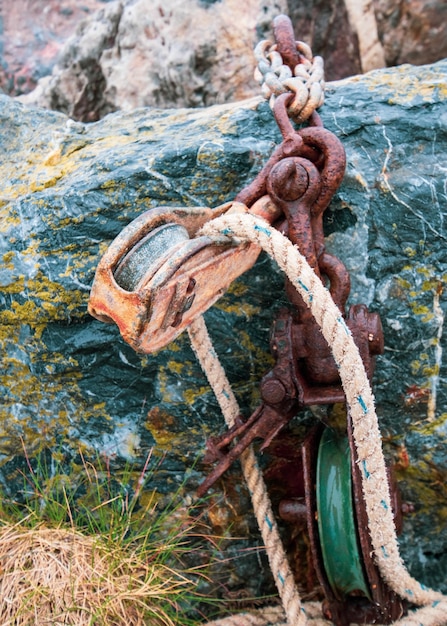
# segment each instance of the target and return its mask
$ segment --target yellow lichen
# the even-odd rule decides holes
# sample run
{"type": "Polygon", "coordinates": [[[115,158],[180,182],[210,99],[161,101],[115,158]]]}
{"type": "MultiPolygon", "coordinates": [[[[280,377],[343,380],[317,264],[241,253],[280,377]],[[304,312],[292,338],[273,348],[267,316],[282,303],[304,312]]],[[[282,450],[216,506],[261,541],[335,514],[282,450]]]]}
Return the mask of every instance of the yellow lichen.
{"type": "Polygon", "coordinates": [[[177,361],[170,360],[167,364],[167,368],[172,372],[176,374],[181,374],[185,367],[185,363],[177,361]]]}
{"type": "Polygon", "coordinates": [[[435,466],[433,462],[428,459],[422,459],[415,463],[411,463],[408,467],[403,470],[396,472],[397,478],[405,481],[411,492],[411,496],[417,503],[418,515],[434,517],[435,526],[431,529],[435,533],[444,531],[447,518],[447,505],[441,503],[447,502],[446,479],[445,471],[435,466]],[[436,507],[432,506],[434,502],[438,503],[436,507]]]}
{"type": "Polygon", "coordinates": [[[221,300],[214,304],[215,307],[229,314],[233,314],[239,316],[244,316],[248,320],[261,312],[261,308],[252,305],[246,302],[241,301],[240,303],[229,303],[225,300],[221,300]]]}
{"type": "Polygon", "coordinates": [[[186,404],[192,405],[196,402],[198,398],[202,396],[210,393],[210,388],[207,386],[196,386],[192,389],[185,389],[183,393],[184,400],[186,404]]]}
{"type": "Polygon", "coordinates": [[[370,72],[363,77],[365,84],[368,89],[373,90],[377,93],[383,93],[387,94],[389,103],[398,105],[405,106],[411,103],[416,99],[425,102],[441,101],[447,99],[447,82],[444,72],[436,67],[426,67],[422,70],[416,71],[409,65],[403,65],[388,72],[378,71],[370,72]]]}

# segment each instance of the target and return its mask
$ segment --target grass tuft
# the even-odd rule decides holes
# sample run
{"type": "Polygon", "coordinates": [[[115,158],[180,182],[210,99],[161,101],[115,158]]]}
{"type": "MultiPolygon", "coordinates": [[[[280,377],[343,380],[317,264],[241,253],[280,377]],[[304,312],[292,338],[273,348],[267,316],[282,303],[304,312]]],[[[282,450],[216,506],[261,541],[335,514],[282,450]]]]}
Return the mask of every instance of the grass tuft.
{"type": "Polygon", "coordinates": [[[28,471],[23,474],[23,491],[21,499],[13,501],[3,498],[0,510],[0,626],[42,626],[46,625],[109,626],[193,626],[201,621],[200,605],[208,601],[198,592],[198,585],[206,576],[203,566],[185,566],[184,555],[188,564],[198,536],[203,550],[203,540],[209,538],[213,549],[214,543],[197,520],[192,518],[187,507],[174,505],[157,507],[161,496],[148,488],[148,481],[155,470],[149,453],[142,470],[135,473],[130,467],[116,480],[107,461],[87,462],[81,454],[80,470],[75,476],[64,473],[61,466],[51,465],[51,473],[43,459],[36,464],[27,459],[28,471]]]}
{"type": "Polygon", "coordinates": [[[1,617],[3,624],[36,625],[57,624],[85,626],[94,624],[139,626],[149,623],[155,626],[173,626],[179,622],[171,616],[178,613],[175,600],[192,582],[161,563],[146,563],[137,551],[132,552],[119,545],[112,546],[100,537],[87,536],[73,529],[37,527],[32,529],[4,524],[0,531],[0,563],[1,571],[0,594],[2,608],[1,617]]]}

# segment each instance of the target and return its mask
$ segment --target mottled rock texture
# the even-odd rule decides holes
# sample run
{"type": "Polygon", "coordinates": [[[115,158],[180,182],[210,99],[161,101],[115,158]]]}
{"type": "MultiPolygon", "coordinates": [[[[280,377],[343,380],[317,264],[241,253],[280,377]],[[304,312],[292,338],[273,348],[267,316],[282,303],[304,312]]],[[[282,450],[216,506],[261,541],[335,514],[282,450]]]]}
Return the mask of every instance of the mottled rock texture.
{"type": "Polygon", "coordinates": [[[447,6],[445,2],[414,0],[407,2],[395,2],[395,0],[374,0],[374,5],[377,21],[377,26],[384,49],[387,65],[395,65],[403,63],[412,63],[417,64],[426,63],[447,57],[447,6]]]}
{"type": "Polygon", "coordinates": [[[253,46],[261,38],[271,36],[271,19],[280,12],[289,13],[295,26],[296,36],[310,44],[314,52],[325,58],[327,80],[331,81],[381,67],[409,62],[419,65],[447,57],[446,6],[442,0],[405,2],[356,0],[248,0],[242,3],[235,0],[166,0],[162,3],[151,0],[90,0],[80,5],[72,0],[50,1],[42,12],[32,0],[5,0],[3,50],[0,54],[0,84],[6,94],[18,95],[30,92],[40,77],[37,89],[24,98],[27,102],[64,112],[80,121],[93,121],[116,109],[128,110],[140,106],[185,107],[205,106],[241,99],[259,93],[253,78],[253,46]],[[90,14],[96,6],[99,10],[95,15],[90,14]]]}
{"type": "MultiPolygon", "coordinates": [[[[1,488],[17,496],[23,484],[24,447],[31,461],[44,454],[53,472],[57,461],[73,470],[80,467],[79,452],[89,459],[106,458],[118,478],[129,463],[139,472],[151,447],[156,458],[165,457],[150,486],[163,494],[174,494],[187,476],[187,489],[195,487],[203,473],[200,459],[207,436],[222,429],[222,417],[184,335],[157,355],[139,357],[122,341],[116,328],[96,321],[87,314],[87,301],[96,263],[113,237],[143,210],[158,205],[215,206],[229,199],[258,172],[279,138],[268,104],[258,99],[194,110],[140,109],[130,113],[115,113],[92,125],[73,122],[61,113],[28,108],[4,96],[0,98],[2,153],[0,164],[0,338],[2,354],[0,425],[1,488]]],[[[407,518],[401,545],[411,571],[424,582],[447,590],[446,480],[447,388],[445,315],[447,274],[446,239],[447,61],[432,65],[376,71],[330,85],[321,115],[326,126],[340,137],[346,148],[348,162],[345,179],[325,218],[328,249],[342,258],[352,275],[351,301],[381,312],[385,333],[386,351],[378,360],[374,387],[387,455],[396,462],[403,495],[415,504],[415,512],[407,518]]],[[[265,256],[206,315],[210,332],[246,415],[259,403],[258,381],[271,363],[268,353],[268,333],[272,315],[284,301],[282,277],[265,256]]],[[[242,536],[254,526],[236,467],[223,484],[229,505],[212,509],[215,528],[242,536]]],[[[239,584],[249,577],[252,592],[264,579],[240,574],[239,584]]],[[[296,419],[296,428],[316,422],[308,416],[296,419]]]]}
{"type": "Polygon", "coordinates": [[[50,74],[65,42],[74,32],[78,23],[92,15],[109,0],[84,0],[80,3],[76,0],[46,0],[42,2],[34,0],[3,0],[1,4],[0,57],[0,89],[8,95],[19,95],[33,90],[39,79],[50,74]]]}
{"type": "Polygon", "coordinates": [[[374,44],[376,53],[383,61],[383,65],[392,66],[404,63],[419,65],[433,62],[447,57],[447,7],[445,2],[434,0],[427,2],[420,0],[408,0],[402,3],[391,0],[333,0],[329,2],[322,0],[288,0],[289,12],[299,37],[310,43],[315,53],[322,55],[325,59],[328,80],[333,80],[373,68],[370,57],[374,44]],[[382,47],[382,51],[377,49],[377,43],[382,47]],[[374,43],[376,35],[379,41],[374,43]]]}
{"type": "Polygon", "coordinates": [[[256,83],[253,78],[253,48],[258,40],[271,32],[271,24],[274,16],[287,10],[286,0],[250,0],[242,4],[236,0],[227,0],[216,2],[167,0],[161,4],[146,0],[138,0],[130,2],[115,1],[108,3],[93,19],[84,21],[66,44],[51,77],[41,82],[37,91],[28,99],[44,106],[65,112],[75,119],[87,121],[96,119],[113,110],[129,110],[138,106],[193,107],[243,99],[256,93],[256,83]]]}

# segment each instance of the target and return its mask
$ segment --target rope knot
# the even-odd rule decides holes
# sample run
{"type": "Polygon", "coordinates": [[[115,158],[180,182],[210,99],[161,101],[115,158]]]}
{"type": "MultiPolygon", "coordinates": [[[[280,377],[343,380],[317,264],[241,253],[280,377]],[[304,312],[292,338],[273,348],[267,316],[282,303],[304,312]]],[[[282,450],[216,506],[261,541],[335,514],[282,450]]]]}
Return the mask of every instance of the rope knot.
{"type": "Polygon", "coordinates": [[[261,86],[262,95],[268,100],[272,109],[277,96],[289,92],[294,94],[294,98],[288,109],[289,116],[297,123],[305,122],[324,101],[324,62],[321,56],[313,56],[310,46],[298,40],[296,46],[300,62],[292,69],[284,63],[281,55],[278,51],[276,45],[265,39],[256,46],[254,53],[258,64],[254,76],[261,86]]]}

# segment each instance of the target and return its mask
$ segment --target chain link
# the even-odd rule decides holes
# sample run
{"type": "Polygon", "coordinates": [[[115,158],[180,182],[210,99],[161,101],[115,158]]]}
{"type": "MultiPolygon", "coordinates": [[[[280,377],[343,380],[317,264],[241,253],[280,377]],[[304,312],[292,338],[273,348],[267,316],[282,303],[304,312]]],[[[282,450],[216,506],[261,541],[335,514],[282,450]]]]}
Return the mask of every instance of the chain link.
{"type": "Polygon", "coordinates": [[[292,70],[288,65],[284,64],[281,54],[277,51],[277,45],[263,39],[256,47],[254,53],[258,64],[254,76],[261,86],[262,94],[269,102],[273,109],[276,97],[287,92],[294,93],[294,98],[288,109],[288,113],[293,120],[298,123],[306,121],[318,107],[324,103],[324,62],[321,56],[313,56],[311,48],[303,42],[297,40],[296,47],[300,61],[292,70]]]}

